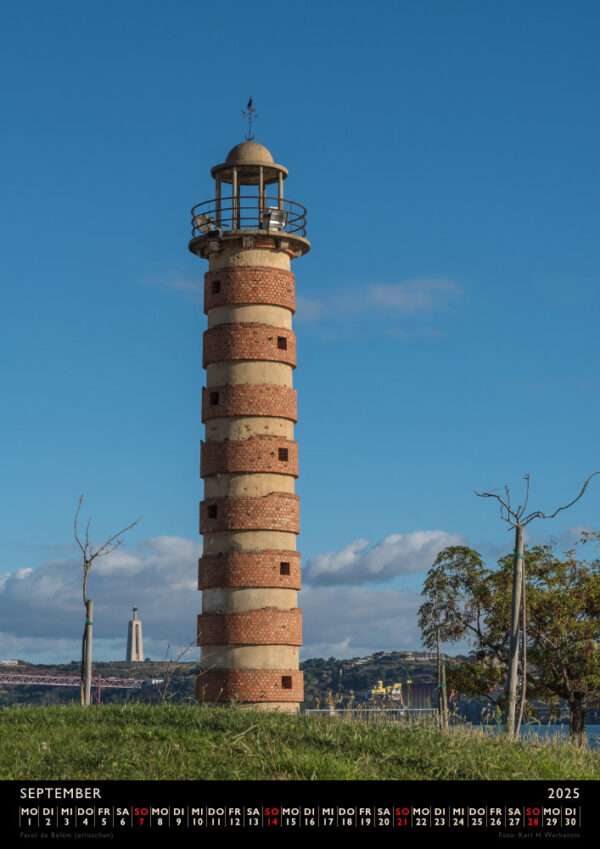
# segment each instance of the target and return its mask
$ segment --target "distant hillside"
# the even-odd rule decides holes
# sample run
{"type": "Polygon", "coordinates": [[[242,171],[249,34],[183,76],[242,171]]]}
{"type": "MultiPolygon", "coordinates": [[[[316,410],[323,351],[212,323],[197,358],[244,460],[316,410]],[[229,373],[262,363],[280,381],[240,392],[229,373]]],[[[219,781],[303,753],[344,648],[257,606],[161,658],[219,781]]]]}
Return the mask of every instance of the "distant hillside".
{"type": "MultiPolygon", "coordinates": [[[[328,659],[310,659],[301,664],[305,677],[305,705],[309,707],[324,706],[330,692],[345,704],[350,697],[360,703],[369,699],[371,689],[381,681],[385,687],[397,683],[402,684],[403,698],[414,707],[426,707],[431,705],[434,698],[436,682],[436,665],[434,655],[428,652],[378,652],[366,657],[359,657],[346,660],[339,660],[332,657],[328,659]]],[[[446,658],[449,665],[460,663],[464,657],[446,658]]]]}
{"type": "MultiPolygon", "coordinates": [[[[426,706],[430,703],[435,684],[435,661],[430,653],[404,652],[378,652],[373,655],[346,660],[313,658],[300,664],[305,676],[305,707],[325,706],[331,693],[345,704],[350,699],[360,702],[367,700],[371,689],[381,680],[386,686],[396,683],[402,683],[404,696],[408,693],[412,706],[426,706]]],[[[147,681],[162,679],[162,684],[153,685],[149,684],[138,690],[103,689],[101,695],[102,703],[120,704],[133,702],[156,703],[163,701],[182,703],[195,701],[195,680],[200,668],[199,662],[146,661],[138,664],[122,661],[94,663],[94,676],[143,679],[147,681]]],[[[19,704],[68,704],[79,700],[78,688],[39,686],[12,686],[0,683],[0,706],[19,704]]],[[[70,664],[42,665],[21,663],[17,666],[0,666],[0,674],[6,676],[13,674],[78,676],[79,666],[74,662],[70,664]]],[[[449,658],[449,664],[460,662],[460,658],[449,658]]]]}

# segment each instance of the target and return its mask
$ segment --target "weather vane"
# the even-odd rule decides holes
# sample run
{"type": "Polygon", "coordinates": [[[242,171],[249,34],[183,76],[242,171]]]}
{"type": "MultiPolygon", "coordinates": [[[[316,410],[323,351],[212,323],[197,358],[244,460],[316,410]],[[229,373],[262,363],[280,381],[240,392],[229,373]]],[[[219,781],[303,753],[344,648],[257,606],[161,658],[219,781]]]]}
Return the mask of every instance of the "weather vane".
{"type": "Polygon", "coordinates": [[[248,130],[246,134],[246,140],[252,140],[254,137],[252,125],[253,121],[257,117],[256,110],[254,106],[252,97],[250,97],[247,104],[246,110],[242,110],[242,114],[248,122],[248,130]]]}

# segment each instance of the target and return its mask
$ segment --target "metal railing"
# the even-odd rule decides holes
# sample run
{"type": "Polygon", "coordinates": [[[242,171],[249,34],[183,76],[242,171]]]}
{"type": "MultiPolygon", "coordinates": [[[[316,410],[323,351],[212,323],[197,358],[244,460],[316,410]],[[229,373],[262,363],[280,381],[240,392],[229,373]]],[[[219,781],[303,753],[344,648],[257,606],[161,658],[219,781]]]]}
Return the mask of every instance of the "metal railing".
{"type": "Polygon", "coordinates": [[[384,708],[360,707],[353,708],[321,709],[305,709],[302,714],[345,719],[367,721],[402,722],[410,721],[437,720],[438,714],[438,708],[384,708]]]}
{"type": "Polygon", "coordinates": [[[306,236],[307,209],[299,203],[285,199],[280,200],[275,196],[265,196],[262,205],[258,196],[241,196],[233,197],[211,198],[192,207],[192,237],[208,236],[212,233],[246,230],[264,230],[268,232],[284,232],[304,237],[306,236]]]}

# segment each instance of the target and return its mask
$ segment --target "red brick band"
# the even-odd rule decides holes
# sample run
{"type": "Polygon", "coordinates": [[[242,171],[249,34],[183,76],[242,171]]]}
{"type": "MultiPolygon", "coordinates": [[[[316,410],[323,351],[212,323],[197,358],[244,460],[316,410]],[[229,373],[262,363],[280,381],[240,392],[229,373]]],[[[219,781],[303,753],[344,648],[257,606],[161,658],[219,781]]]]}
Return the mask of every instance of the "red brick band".
{"type": "Polygon", "coordinates": [[[223,385],[203,389],[202,406],[202,422],[219,417],[242,416],[277,417],[297,421],[297,391],[289,387],[266,384],[237,384],[235,385],[223,385]]]}
{"type": "Polygon", "coordinates": [[[303,672],[296,669],[236,669],[234,670],[210,670],[200,673],[197,679],[196,693],[198,702],[302,702],[304,698],[304,687],[303,672]]]}
{"type": "Polygon", "coordinates": [[[230,305],[271,305],[284,307],[294,312],[296,306],[295,295],[294,274],[290,271],[266,267],[256,266],[252,267],[232,267],[205,274],[204,293],[204,313],[215,307],[230,305]]]}
{"type": "Polygon", "coordinates": [[[298,477],[298,456],[297,443],[278,436],[260,435],[241,440],[201,443],[201,476],[205,477],[216,474],[227,473],[276,473],[298,477]]]}
{"type": "Polygon", "coordinates": [[[264,496],[248,497],[226,497],[210,498],[200,503],[200,534],[234,530],[272,530],[300,533],[299,514],[301,501],[297,495],[274,492],[264,496]]]}
{"type": "Polygon", "coordinates": [[[277,645],[300,646],[302,642],[302,614],[300,609],[281,610],[276,608],[261,608],[249,611],[234,613],[207,613],[198,616],[198,637],[197,642],[199,646],[216,645],[277,645]]]}
{"type": "Polygon", "coordinates": [[[299,590],[301,586],[300,552],[281,550],[264,550],[259,552],[245,552],[233,551],[216,555],[204,555],[198,562],[198,589],[255,587],[292,589],[299,590]]]}
{"type": "Polygon", "coordinates": [[[270,361],[296,366],[296,342],[294,330],[253,322],[219,324],[205,331],[203,339],[203,368],[214,363],[240,360],[249,361],[270,361]]]}

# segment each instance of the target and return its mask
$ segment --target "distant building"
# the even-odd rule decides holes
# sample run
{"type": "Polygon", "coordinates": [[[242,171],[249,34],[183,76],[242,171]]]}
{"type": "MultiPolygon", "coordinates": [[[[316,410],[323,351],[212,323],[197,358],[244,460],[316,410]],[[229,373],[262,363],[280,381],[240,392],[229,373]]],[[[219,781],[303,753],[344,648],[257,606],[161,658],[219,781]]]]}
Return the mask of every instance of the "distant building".
{"type": "Polygon", "coordinates": [[[134,607],[132,620],[129,621],[128,628],[128,635],[126,660],[129,662],[137,662],[144,661],[143,639],[142,630],[142,623],[137,614],[138,609],[134,607]]]}
{"type": "Polygon", "coordinates": [[[15,659],[9,659],[5,660],[0,660],[0,665],[3,666],[15,666],[19,665],[19,660],[15,659]]]}
{"type": "Polygon", "coordinates": [[[397,653],[401,656],[406,660],[415,661],[430,661],[435,660],[437,656],[436,652],[420,651],[403,651],[397,653]]]}

